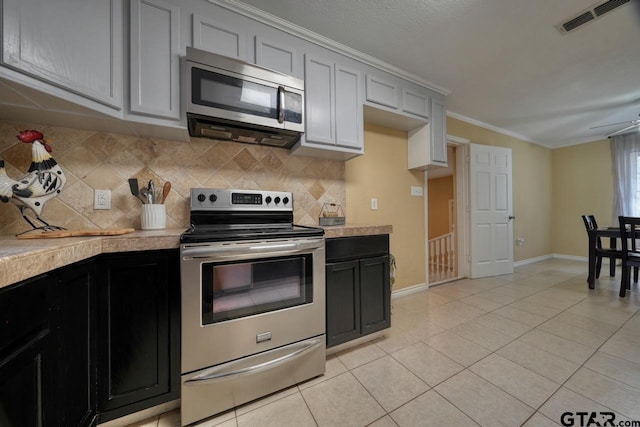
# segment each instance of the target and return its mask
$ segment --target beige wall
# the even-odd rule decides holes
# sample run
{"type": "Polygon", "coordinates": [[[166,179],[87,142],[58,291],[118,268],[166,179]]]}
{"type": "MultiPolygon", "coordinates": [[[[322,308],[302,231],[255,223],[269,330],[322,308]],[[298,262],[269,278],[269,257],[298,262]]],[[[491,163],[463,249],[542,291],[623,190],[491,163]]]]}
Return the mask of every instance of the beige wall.
{"type": "Polygon", "coordinates": [[[587,237],[581,215],[588,214],[594,214],[599,226],[606,226],[614,224],[613,215],[614,208],[613,195],[613,177],[612,160],[609,139],[595,142],[553,150],[553,191],[552,253],[587,257],[587,237]]]}
{"type": "Polygon", "coordinates": [[[445,176],[447,177],[436,178],[428,180],[428,239],[432,239],[436,237],[441,236],[450,232],[449,223],[449,200],[454,198],[454,176],[445,176]]]}
{"type": "Polygon", "coordinates": [[[448,134],[468,139],[473,143],[495,146],[507,147],[512,149],[513,173],[513,205],[516,218],[514,225],[514,239],[522,236],[525,240],[525,246],[519,247],[514,245],[514,260],[518,261],[552,254],[552,246],[551,235],[553,195],[552,176],[552,150],[480,127],[472,124],[449,117],[447,118],[448,134]]]}
{"type": "Polygon", "coordinates": [[[365,124],[365,155],[346,161],[345,174],[347,209],[347,223],[380,224],[392,224],[393,232],[390,236],[390,248],[396,259],[398,268],[394,290],[425,283],[425,238],[424,215],[424,198],[410,195],[410,186],[424,186],[424,172],[412,172],[407,169],[407,132],[384,128],[376,125],[365,124]],[[371,198],[378,198],[378,210],[370,210],[371,198]]]}

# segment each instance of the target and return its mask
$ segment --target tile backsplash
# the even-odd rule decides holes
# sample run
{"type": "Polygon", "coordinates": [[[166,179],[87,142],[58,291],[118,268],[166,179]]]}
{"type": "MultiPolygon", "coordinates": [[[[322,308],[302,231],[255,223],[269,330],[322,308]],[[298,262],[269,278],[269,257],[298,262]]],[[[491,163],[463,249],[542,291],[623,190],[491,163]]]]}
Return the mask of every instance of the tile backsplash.
{"type": "MultiPolygon", "coordinates": [[[[142,185],[152,178],[158,187],[166,181],[171,181],[172,189],[167,199],[167,228],[187,228],[189,223],[189,188],[202,187],[273,190],[294,192],[294,219],[297,224],[316,225],[324,202],[338,202],[345,208],[345,167],[343,162],[292,155],[288,150],[206,139],[194,138],[187,142],[31,124],[0,121],[0,159],[4,160],[7,175],[17,181],[28,171],[31,160],[31,145],[22,143],[15,137],[21,129],[36,129],[43,133],[52,148],[52,156],[60,165],[67,179],[66,185],[59,196],[48,201],[44,207],[41,216],[47,222],[70,229],[140,227],[141,202],[130,194],[127,178],[137,178],[142,185]],[[93,210],[95,189],[111,191],[111,210],[93,210]]],[[[13,203],[0,203],[0,235],[15,234],[30,228],[13,203]]]]}

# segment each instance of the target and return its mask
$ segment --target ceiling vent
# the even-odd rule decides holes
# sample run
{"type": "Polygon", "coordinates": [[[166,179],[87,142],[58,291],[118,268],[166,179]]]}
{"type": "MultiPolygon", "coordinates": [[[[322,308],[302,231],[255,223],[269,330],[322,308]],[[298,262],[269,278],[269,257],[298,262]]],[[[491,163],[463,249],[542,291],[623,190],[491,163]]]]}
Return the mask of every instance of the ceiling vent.
{"type": "Polygon", "coordinates": [[[589,22],[599,18],[605,14],[631,1],[632,0],[610,0],[598,3],[593,5],[589,8],[565,22],[557,26],[559,31],[564,34],[569,32],[589,22]]]}

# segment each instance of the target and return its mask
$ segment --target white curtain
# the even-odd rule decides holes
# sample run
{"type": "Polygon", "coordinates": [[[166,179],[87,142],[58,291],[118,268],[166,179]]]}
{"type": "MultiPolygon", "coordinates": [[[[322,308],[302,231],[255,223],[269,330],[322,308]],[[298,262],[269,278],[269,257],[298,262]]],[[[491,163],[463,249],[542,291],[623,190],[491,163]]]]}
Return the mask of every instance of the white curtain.
{"type": "Polygon", "coordinates": [[[615,207],[614,214],[615,223],[617,223],[617,216],[619,215],[640,217],[640,132],[635,131],[627,134],[619,135],[612,137],[611,143],[613,160],[614,178],[615,193],[614,198],[615,207]]]}

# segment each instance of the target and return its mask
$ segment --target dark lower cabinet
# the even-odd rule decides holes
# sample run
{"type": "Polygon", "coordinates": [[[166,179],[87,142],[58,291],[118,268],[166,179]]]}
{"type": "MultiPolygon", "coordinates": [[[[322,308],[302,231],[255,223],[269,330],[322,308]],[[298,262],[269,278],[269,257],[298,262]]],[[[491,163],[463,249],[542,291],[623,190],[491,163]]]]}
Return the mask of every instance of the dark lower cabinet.
{"type": "Polygon", "coordinates": [[[95,286],[94,261],[88,261],[4,288],[0,294],[0,311],[2,319],[0,342],[0,426],[95,426],[95,388],[96,368],[93,344],[95,340],[95,286]]]}
{"type": "Polygon", "coordinates": [[[52,364],[55,360],[52,333],[50,296],[50,276],[43,275],[0,290],[0,427],[35,427],[45,425],[56,425],[54,393],[55,382],[52,364]]]}
{"type": "Polygon", "coordinates": [[[108,255],[103,255],[99,261],[98,322],[98,421],[103,422],[171,400],[179,398],[179,345],[180,335],[178,257],[177,251],[150,251],[108,255]]]}
{"type": "Polygon", "coordinates": [[[360,306],[361,308],[359,262],[355,261],[327,263],[326,268],[326,325],[327,347],[350,341],[361,336],[360,323],[360,306]]]}
{"type": "Polygon", "coordinates": [[[366,335],[390,327],[390,263],[389,254],[383,256],[367,258],[359,261],[361,287],[361,334],[366,335]]]}
{"type": "Polygon", "coordinates": [[[375,235],[327,239],[326,247],[326,325],[327,347],[331,347],[389,327],[390,320],[389,244],[388,235],[375,235]]]}
{"type": "Polygon", "coordinates": [[[54,427],[91,426],[162,403],[179,398],[180,306],[178,250],[164,250],[100,256],[0,289],[0,427],[54,427]]]}
{"type": "Polygon", "coordinates": [[[56,349],[55,370],[57,376],[55,395],[58,426],[90,426],[96,424],[96,377],[97,369],[95,348],[97,327],[96,299],[95,260],[75,264],[58,272],[53,276],[56,282],[54,289],[55,298],[54,321],[56,325],[55,334],[56,349]]]}

